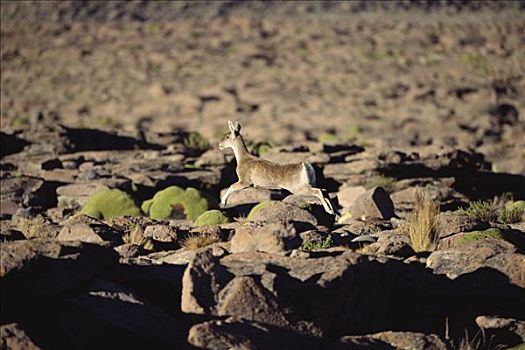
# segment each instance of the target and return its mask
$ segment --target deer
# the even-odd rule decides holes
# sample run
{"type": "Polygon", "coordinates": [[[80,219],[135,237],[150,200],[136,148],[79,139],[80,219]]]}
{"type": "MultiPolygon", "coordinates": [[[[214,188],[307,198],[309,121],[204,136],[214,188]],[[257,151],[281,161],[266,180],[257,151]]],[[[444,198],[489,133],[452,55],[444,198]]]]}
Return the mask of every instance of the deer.
{"type": "Polygon", "coordinates": [[[238,181],[230,186],[221,199],[221,206],[225,208],[229,196],[233,193],[252,186],[267,189],[284,189],[296,195],[311,196],[318,198],[324,209],[329,214],[339,216],[339,212],[333,208],[331,201],[325,198],[322,189],[316,187],[316,178],[315,171],[312,165],[307,162],[303,162],[287,164],[278,164],[255,156],[249,153],[243,138],[240,133],[241,126],[236,120],[235,124],[228,120],[229,132],[223,141],[219,143],[218,148],[222,150],[229,148],[233,150],[236,161],[236,173],[238,177],[238,181]]]}

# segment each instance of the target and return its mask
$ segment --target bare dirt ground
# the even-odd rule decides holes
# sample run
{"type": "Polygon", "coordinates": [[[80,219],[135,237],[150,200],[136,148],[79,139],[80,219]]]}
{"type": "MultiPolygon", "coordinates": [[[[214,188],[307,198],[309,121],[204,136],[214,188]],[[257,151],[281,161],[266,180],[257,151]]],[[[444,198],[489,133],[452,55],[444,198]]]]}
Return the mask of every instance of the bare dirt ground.
{"type": "Polygon", "coordinates": [[[286,3],[261,10],[248,8],[224,13],[223,7],[177,8],[166,6],[164,18],[152,3],[137,9],[100,4],[89,11],[76,5],[63,5],[61,12],[43,4],[32,14],[24,6],[8,4],[2,6],[1,47],[1,101],[2,131],[23,128],[39,113],[54,116],[68,125],[112,129],[133,135],[140,127],[163,132],[178,128],[199,131],[215,142],[223,135],[225,122],[229,119],[242,121],[247,138],[282,144],[314,139],[325,133],[334,133],[342,140],[352,140],[364,145],[404,146],[433,144],[475,149],[485,154],[499,172],[525,173],[524,108],[525,25],[517,2],[502,10],[452,11],[448,8],[427,12],[417,7],[411,10],[374,10],[355,12],[339,7],[327,9],[294,7],[286,3]],[[21,13],[27,15],[25,20],[20,20],[21,13]]]}

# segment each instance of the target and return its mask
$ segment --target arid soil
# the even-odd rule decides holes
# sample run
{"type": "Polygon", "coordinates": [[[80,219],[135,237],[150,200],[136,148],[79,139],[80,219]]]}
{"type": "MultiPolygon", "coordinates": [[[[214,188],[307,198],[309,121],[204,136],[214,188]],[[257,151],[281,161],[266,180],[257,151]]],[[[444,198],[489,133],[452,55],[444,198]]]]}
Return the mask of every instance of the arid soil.
{"type": "Polygon", "coordinates": [[[1,349],[186,348],[221,349],[473,349],[516,348],[525,342],[525,45],[524,2],[516,2],[258,2],[27,2],[1,2],[1,131],[0,135],[1,349]],[[251,188],[232,194],[226,206],[219,205],[220,197],[237,178],[233,153],[216,149],[228,130],[227,120],[239,121],[250,151],[277,163],[308,161],[314,166],[318,184],[341,212],[340,218],[326,213],[316,199],[274,190],[251,188]]]}

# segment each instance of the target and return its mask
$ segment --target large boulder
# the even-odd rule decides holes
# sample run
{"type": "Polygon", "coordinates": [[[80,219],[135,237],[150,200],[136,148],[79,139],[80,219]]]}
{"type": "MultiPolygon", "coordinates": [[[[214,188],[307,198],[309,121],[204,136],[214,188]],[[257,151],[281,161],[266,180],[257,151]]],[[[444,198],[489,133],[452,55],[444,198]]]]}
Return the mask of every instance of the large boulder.
{"type": "Polygon", "coordinates": [[[394,206],[392,200],[387,192],[381,187],[375,187],[360,195],[353,203],[349,210],[349,212],[353,218],[376,219],[389,219],[394,216],[394,206]]]}
{"type": "Polygon", "coordinates": [[[90,243],[102,243],[107,242],[115,244],[122,244],[123,242],[121,233],[110,226],[96,219],[82,215],[76,217],[70,218],[64,225],[56,238],[60,241],[80,241],[90,243]]]}
{"type": "Polygon", "coordinates": [[[300,246],[302,242],[297,230],[292,223],[271,222],[264,225],[244,225],[237,229],[231,240],[231,250],[233,253],[244,252],[257,251],[278,254],[284,254],[289,251],[300,246]]]}
{"type": "Polygon", "coordinates": [[[370,335],[358,336],[346,336],[341,338],[338,349],[365,349],[369,348],[380,349],[417,350],[425,350],[429,349],[436,350],[446,350],[447,346],[437,335],[412,332],[396,332],[388,331],[370,335]]]}
{"type": "Polygon", "coordinates": [[[2,316],[14,312],[20,312],[16,308],[21,307],[29,301],[44,297],[48,297],[74,290],[91,280],[103,270],[117,261],[118,255],[111,248],[76,241],[72,242],[58,242],[54,240],[26,240],[3,243],[1,247],[1,258],[0,273],[2,305],[6,306],[2,312],[2,316]]]}
{"type": "Polygon", "coordinates": [[[455,248],[433,252],[427,259],[427,267],[431,268],[436,274],[445,274],[449,279],[454,279],[482,268],[490,268],[498,271],[507,276],[511,283],[525,289],[525,256],[516,252],[517,248],[512,244],[501,239],[492,239],[475,240],[455,248]]]}
{"type": "Polygon", "coordinates": [[[251,212],[249,217],[251,221],[267,222],[276,221],[281,222],[294,221],[308,223],[313,225],[317,225],[317,220],[314,215],[310,213],[310,212],[295,205],[278,201],[270,202],[269,205],[263,207],[255,213],[251,212]]]}

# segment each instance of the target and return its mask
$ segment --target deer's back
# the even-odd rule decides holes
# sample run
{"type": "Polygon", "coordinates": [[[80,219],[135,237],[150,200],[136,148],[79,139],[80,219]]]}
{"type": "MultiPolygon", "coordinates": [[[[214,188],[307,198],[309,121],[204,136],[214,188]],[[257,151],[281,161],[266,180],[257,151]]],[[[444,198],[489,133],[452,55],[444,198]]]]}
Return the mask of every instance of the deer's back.
{"type": "Polygon", "coordinates": [[[292,188],[299,183],[304,180],[303,167],[301,163],[285,164],[279,164],[258,158],[254,157],[251,157],[244,160],[237,169],[237,173],[240,179],[245,182],[249,182],[257,186],[270,189],[287,188],[292,188]]]}

